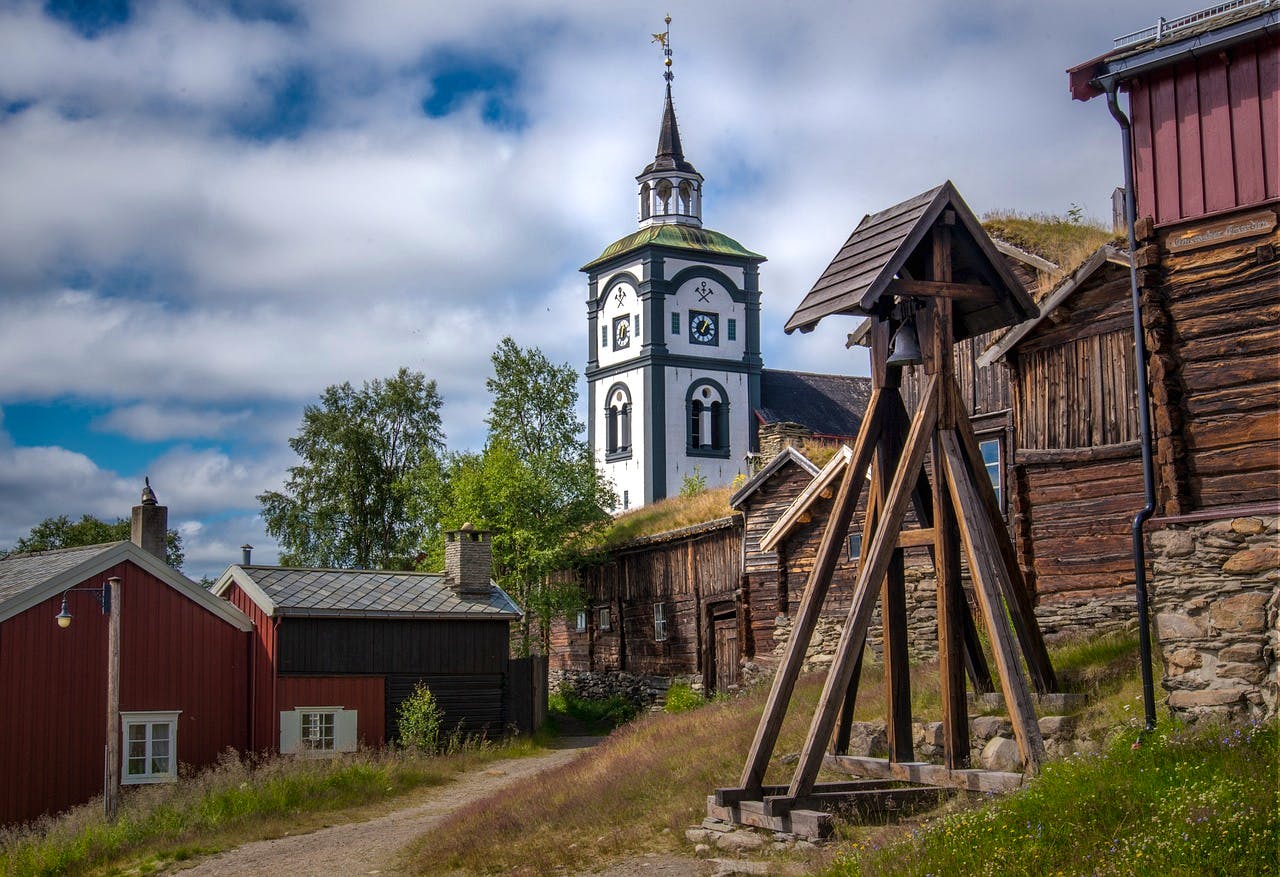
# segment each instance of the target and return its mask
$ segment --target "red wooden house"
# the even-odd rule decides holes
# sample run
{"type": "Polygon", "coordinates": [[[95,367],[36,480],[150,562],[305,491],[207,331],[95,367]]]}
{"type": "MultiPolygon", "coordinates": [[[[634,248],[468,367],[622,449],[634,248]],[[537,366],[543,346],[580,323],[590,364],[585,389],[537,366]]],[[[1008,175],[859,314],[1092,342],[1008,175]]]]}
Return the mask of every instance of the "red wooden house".
{"type": "Polygon", "coordinates": [[[244,614],[164,564],[165,515],[152,496],[146,519],[150,527],[126,542],[0,557],[0,788],[0,824],[25,821],[87,801],[103,791],[103,753],[106,745],[108,621],[95,594],[111,576],[121,578],[119,605],[112,607],[121,617],[121,778],[124,785],[173,781],[179,764],[211,765],[227,747],[246,749],[249,743],[251,622],[244,614]],[[65,596],[72,621],[64,630],[56,622],[65,596]]]}

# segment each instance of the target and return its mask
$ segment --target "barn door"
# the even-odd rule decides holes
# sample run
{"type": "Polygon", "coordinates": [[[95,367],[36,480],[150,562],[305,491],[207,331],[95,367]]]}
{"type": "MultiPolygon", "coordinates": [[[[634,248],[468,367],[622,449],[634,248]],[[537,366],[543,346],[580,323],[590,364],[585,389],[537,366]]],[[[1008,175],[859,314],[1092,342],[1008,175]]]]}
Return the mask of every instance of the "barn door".
{"type": "Polygon", "coordinates": [[[731,615],[714,618],[715,692],[726,692],[739,684],[739,655],[738,627],[736,616],[731,615]]]}

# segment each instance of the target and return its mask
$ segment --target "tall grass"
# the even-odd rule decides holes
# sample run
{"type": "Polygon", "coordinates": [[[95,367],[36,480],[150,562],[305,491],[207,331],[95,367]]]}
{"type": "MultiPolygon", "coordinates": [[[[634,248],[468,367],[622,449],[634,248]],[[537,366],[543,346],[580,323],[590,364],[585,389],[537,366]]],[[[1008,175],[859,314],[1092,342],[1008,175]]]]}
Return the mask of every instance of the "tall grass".
{"type": "Polygon", "coordinates": [[[1054,281],[1070,272],[1101,246],[1114,240],[1117,236],[1094,219],[1079,221],[1071,217],[1046,214],[1028,214],[1015,211],[991,211],[983,216],[982,225],[988,233],[1020,248],[1049,260],[1058,266],[1058,271],[1051,274],[1054,281]]]}
{"type": "Polygon", "coordinates": [[[733,514],[728,502],[732,490],[729,486],[707,490],[690,497],[671,497],[619,515],[606,529],[600,540],[600,547],[607,547],[619,544],[628,540],[706,522],[733,514]]]}
{"type": "Polygon", "coordinates": [[[1047,764],[1041,776],[1022,792],[981,807],[953,811],[892,842],[868,836],[845,847],[828,873],[829,877],[942,874],[1005,875],[1095,874],[1100,875],[1227,875],[1280,873],[1277,840],[1280,824],[1276,769],[1277,728],[1272,726],[1213,727],[1153,736],[1136,748],[1131,747],[1137,732],[1115,738],[1103,756],[1077,757],[1047,764]]]}
{"type": "Polygon", "coordinates": [[[446,783],[462,771],[495,758],[531,754],[537,747],[525,739],[502,747],[472,743],[449,755],[434,757],[392,750],[363,752],[331,759],[279,757],[252,763],[228,752],[217,765],[173,784],[134,788],[125,795],[118,820],[106,823],[100,799],[53,818],[47,818],[27,826],[0,831],[0,874],[15,876],[76,874],[125,859],[179,859],[298,829],[316,814],[328,814],[399,798],[412,790],[446,783]]]}
{"type": "MultiPolygon", "coordinates": [[[[484,801],[460,810],[419,843],[409,858],[413,870],[425,874],[455,871],[522,875],[551,874],[559,869],[580,870],[638,851],[684,849],[683,830],[705,818],[706,796],[715,787],[736,784],[768,692],[759,689],[743,697],[717,702],[677,714],[651,713],[622,728],[580,759],[506,790],[501,798],[484,801]]],[[[780,755],[798,750],[821,687],[821,677],[806,677],[798,684],[776,753],[780,755]]],[[[774,760],[772,781],[779,782],[793,769],[774,760]]]]}

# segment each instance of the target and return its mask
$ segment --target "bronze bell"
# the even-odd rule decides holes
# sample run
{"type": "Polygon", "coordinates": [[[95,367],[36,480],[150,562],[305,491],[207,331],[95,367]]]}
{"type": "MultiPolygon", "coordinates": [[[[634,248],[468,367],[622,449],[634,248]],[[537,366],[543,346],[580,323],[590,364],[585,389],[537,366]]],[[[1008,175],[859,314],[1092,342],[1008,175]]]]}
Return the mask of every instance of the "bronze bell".
{"type": "Polygon", "coordinates": [[[891,341],[890,352],[885,364],[900,366],[921,363],[922,359],[917,332],[912,318],[907,318],[894,335],[891,341]]]}

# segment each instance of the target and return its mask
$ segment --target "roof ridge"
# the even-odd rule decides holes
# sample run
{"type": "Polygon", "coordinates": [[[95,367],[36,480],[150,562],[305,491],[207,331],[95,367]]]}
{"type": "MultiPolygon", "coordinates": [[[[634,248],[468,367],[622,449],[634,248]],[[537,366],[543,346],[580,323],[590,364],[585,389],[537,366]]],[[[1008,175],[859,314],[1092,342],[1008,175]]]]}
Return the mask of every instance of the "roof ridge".
{"type": "Polygon", "coordinates": [[[800,370],[782,369],[772,369],[764,368],[762,372],[802,375],[818,377],[829,377],[843,379],[853,379],[869,381],[871,380],[870,376],[854,375],[844,375],[836,373],[812,372],[800,370]]]}
{"type": "Polygon", "coordinates": [[[74,551],[82,551],[92,549],[106,549],[124,543],[130,542],[130,540],[113,540],[106,542],[75,546],[68,546],[60,548],[26,552],[11,552],[0,556],[0,560],[18,558],[47,556],[74,551]]]}
{"type": "Polygon", "coordinates": [[[243,570],[272,570],[306,572],[334,572],[348,574],[357,573],[426,576],[444,576],[444,571],[430,572],[426,571],[353,568],[292,566],[253,564],[235,564],[235,566],[243,570]]]}

